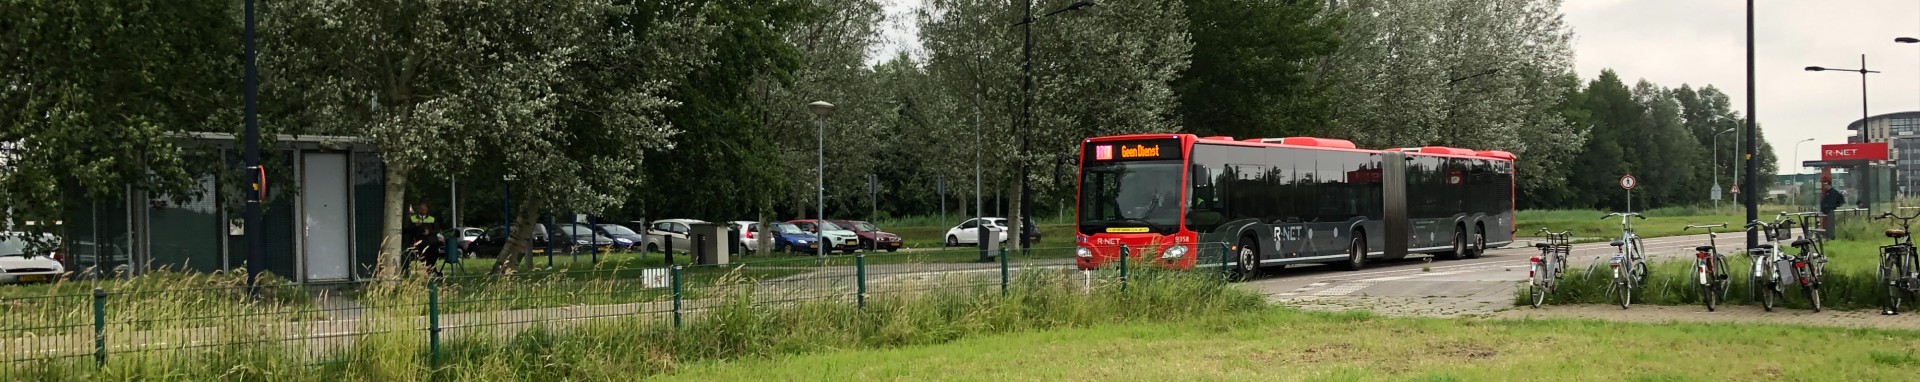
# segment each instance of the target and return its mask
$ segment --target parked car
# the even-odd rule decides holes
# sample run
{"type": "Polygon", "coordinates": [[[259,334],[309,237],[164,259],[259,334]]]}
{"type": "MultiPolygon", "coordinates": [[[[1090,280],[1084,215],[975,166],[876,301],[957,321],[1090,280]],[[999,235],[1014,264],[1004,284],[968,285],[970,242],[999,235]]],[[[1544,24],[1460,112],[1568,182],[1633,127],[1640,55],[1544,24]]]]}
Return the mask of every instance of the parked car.
{"type": "MultiPolygon", "coordinates": [[[[50,282],[61,278],[66,271],[65,267],[57,257],[57,252],[47,251],[36,251],[35,244],[28,240],[28,234],[15,232],[0,232],[0,284],[10,284],[34,282],[50,282]]],[[[49,234],[45,236],[50,243],[58,241],[49,234]]]]}
{"type": "Polygon", "coordinates": [[[442,237],[452,237],[457,234],[459,238],[458,247],[463,252],[469,251],[474,247],[472,243],[479,239],[484,233],[484,229],[473,227],[460,227],[456,228],[444,230],[438,234],[442,237]]]}
{"type": "Polygon", "coordinates": [[[639,233],[626,226],[615,224],[599,224],[596,228],[596,232],[604,236],[612,238],[615,242],[613,247],[622,250],[631,250],[643,245],[646,241],[646,236],[639,233]]]}
{"type": "Polygon", "coordinates": [[[877,250],[885,250],[891,252],[899,250],[903,244],[901,239],[898,235],[882,231],[874,224],[864,221],[840,220],[828,220],[838,225],[849,228],[856,233],[860,241],[860,247],[877,250]]]}
{"type": "Polygon", "coordinates": [[[827,250],[838,250],[851,254],[861,247],[858,235],[852,231],[828,221],[820,221],[809,219],[802,220],[793,220],[788,222],[805,231],[816,233],[823,237],[826,242],[831,244],[827,250]]]}
{"type": "Polygon", "coordinates": [[[554,233],[553,238],[556,250],[567,251],[587,251],[593,248],[604,249],[610,248],[617,244],[618,240],[607,236],[598,234],[595,228],[585,223],[563,223],[554,227],[549,231],[554,233]]]}
{"type": "Polygon", "coordinates": [[[693,219],[665,219],[654,221],[648,228],[646,234],[646,252],[659,252],[668,247],[669,242],[676,252],[691,252],[693,247],[690,234],[692,224],[707,224],[707,222],[693,219]]]}
{"type": "Polygon", "coordinates": [[[815,235],[806,231],[791,223],[779,222],[773,222],[769,224],[770,230],[760,230],[757,222],[745,221],[735,221],[736,226],[744,228],[742,237],[743,245],[750,251],[758,250],[758,238],[762,235],[770,235],[774,251],[792,253],[812,253],[820,244],[815,235]]]}
{"type": "MultiPolygon", "coordinates": [[[[509,238],[508,228],[497,226],[489,228],[481,235],[474,240],[467,250],[475,257],[497,257],[503,249],[509,238]]],[[[532,249],[539,249],[544,250],[547,246],[547,230],[545,224],[535,224],[530,226],[531,234],[529,246],[532,249]]]]}
{"type": "MultiPolygon", "coordinates": [[[[1023,233],[1028,239],[1030,243],[1036,243],[1040,242],[1041,234],[1038,228],[1031,218],[1023,218],[1024,224],[1022,229],[1023,233]]],[[[1006,219],[989,217],[987,219],[995,225],[1004,229],[1010,228],[1010,225],[1006,219]]]]}
{"type": "Polygon", "coordinates": [[[1003,218],[977,218],[968,220],[948,230],[945,235],[945,245],[949,247],[965,245],[979,245],[979,229],[987,229],[997,237],[998,242],[1004,243],[1008,237],[1005,225],[996,224],[996,222],[1004,222],[1003,218]]]}

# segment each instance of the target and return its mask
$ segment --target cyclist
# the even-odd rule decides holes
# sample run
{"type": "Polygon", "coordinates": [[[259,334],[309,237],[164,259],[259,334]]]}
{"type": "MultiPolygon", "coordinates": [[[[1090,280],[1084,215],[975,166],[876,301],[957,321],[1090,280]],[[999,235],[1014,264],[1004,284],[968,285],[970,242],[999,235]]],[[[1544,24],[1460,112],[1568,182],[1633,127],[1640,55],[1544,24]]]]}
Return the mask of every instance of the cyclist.
{"type": "Polygon", "coordinates": [[[429,211],[425,203],[417,203],[408,216],[408,229],[404,232],[409,236],[402,239],[409,244],[409,250],[418,250],[428,272],[437,274],[437,264],[444,256],[444,241],[438,234],[438,228],[436,219],[429,211]]]}

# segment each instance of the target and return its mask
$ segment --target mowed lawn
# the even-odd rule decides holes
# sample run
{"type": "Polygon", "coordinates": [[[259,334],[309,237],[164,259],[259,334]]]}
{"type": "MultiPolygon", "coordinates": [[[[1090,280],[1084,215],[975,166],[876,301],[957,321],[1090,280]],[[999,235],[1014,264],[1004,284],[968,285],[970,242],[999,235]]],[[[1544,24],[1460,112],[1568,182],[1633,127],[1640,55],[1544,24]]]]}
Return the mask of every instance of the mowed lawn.
{"type": "Polygon", "coordinates": [[[1109,326],[974,338],[941,345],[884,350],[843,351],[776,359],[757,359],[694,365],[661,379],[731,381],[736,380],[1173,381],[1204,380],[1267,381],[1317,380],[1340,381],[1887,381],[1916,380],[1920,374],[1920,332],[1765,325],[1699,324],[1649,325],[1590,321],[1385,318],[1363,313],[1307,313],[1276,309],[1265,312],[1176,323],[1109,326]]]}

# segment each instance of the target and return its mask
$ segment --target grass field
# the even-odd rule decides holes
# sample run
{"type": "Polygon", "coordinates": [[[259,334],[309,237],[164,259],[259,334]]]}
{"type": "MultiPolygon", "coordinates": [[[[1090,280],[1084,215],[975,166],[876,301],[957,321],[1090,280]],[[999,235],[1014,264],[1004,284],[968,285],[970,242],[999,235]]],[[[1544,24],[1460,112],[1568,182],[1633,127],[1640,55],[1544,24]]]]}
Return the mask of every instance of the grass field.
{"type": "MultiPolygon", "coordinates": [[[[1705,233],[1699,230],[1683,230],[1688,225],[1707,225],[1724,223],[1729,225],[1724,229],[1716,228],[1714,232],[1739,231],[1746,221],[1744,210],[1734,208],[1730,205],[1720,209],[1693,207],[1660,208],[1641,212],[1646,219],[1634,219],[1633,226],[1641,237],[1661,237],[1705,233]]],[[[1610,212],[1595,210],[1522,210],[1515,215],[1520,236],[1535,236],[1536,231],[1543,228],[1556,232],[1571,230],[1575,238],[1595,238],[1618,237],[1621,231],[1619,218],[1601,218],[1610,212]]],[[[1770,220],[1775,214],[1790,209],[1785,206],[1762,206],[1761,211],[1762,220],[1770,220]]]]}
{"type": "Polygon", "coordinates": [[[1216,380],[1251,381],[1745,381],[1768,380],[1819,381],[1912,380],[1920,371],[1920,332],[1761,325],[1701,324],[1654,325],[1555,320],[1510,321],[1383,318],[1364,313],[1305,313],[1276,309],[1258,313],[1220,316],[1197,321],[1117,325],[973,338],[942,345],[844,351],[800,356],[704,362],[658,380],[788,380],[1115,381],[1119,380],[1172,381],[1216,380]]]}

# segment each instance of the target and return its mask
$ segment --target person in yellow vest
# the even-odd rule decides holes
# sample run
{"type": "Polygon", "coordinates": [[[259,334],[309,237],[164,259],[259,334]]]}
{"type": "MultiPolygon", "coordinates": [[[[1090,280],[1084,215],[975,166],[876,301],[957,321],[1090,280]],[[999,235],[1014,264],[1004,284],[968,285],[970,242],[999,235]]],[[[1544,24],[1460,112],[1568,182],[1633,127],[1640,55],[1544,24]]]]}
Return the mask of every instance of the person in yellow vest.
{"type": "Polygon", "coordinates": [[[444,246],[444,239],[437,234],[439,230],[435,217],[430,214],[425,203],[419,203],[408,213],[408,228],[405,232],[409,237],[405,239],[411,249],[418,250],[427,270],[431,273],[438,275],[437,263],[445,257],[444,246]]]}

